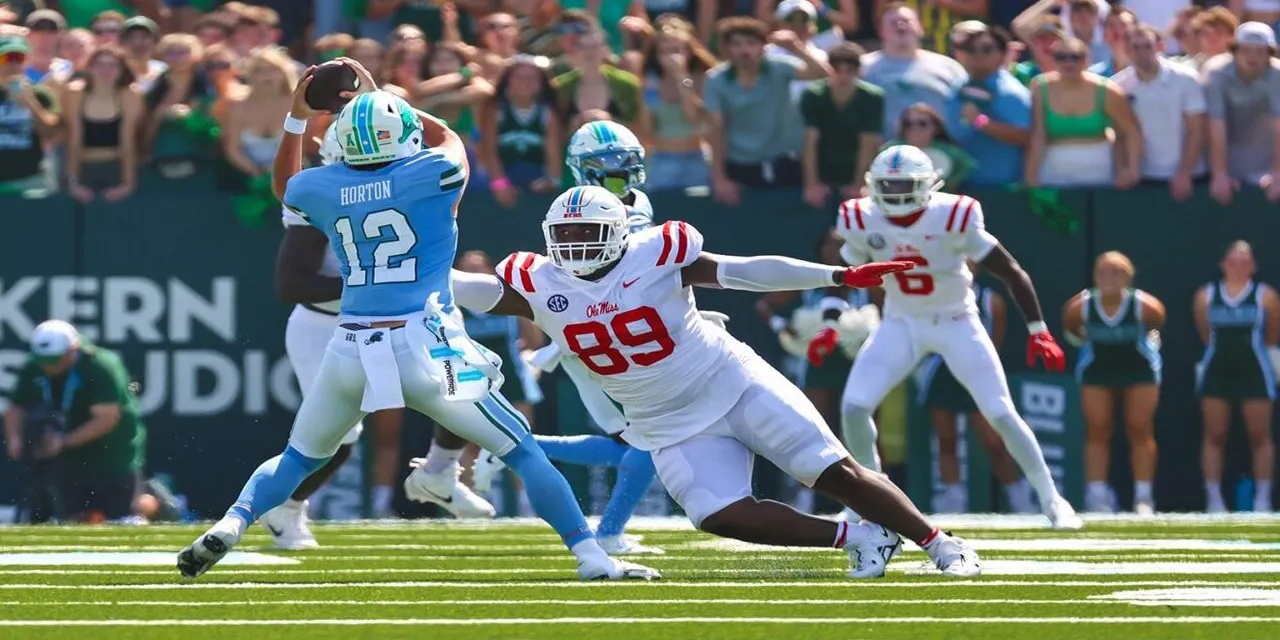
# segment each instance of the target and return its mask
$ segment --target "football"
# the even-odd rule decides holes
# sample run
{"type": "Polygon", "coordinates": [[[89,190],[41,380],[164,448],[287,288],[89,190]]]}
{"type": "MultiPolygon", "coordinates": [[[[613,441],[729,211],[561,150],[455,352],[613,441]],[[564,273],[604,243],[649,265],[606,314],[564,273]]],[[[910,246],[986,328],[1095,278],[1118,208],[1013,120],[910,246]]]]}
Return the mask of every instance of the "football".
{"type": "Polygon", "coordinates": [[[344,107],[347,101],[340,96],[341,92],[358,90],[359,80],[355,71],[341,61],[328,61],[316,67],[304,96],[306,103],[313,109],[326,112],[337,113],[344,107]]]}

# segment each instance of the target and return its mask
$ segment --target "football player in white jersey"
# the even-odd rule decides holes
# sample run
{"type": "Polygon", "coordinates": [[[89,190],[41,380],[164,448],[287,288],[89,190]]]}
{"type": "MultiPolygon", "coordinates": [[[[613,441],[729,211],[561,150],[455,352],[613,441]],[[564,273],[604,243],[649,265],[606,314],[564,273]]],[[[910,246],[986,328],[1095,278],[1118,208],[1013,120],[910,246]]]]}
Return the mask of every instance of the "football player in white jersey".
{"type": "MultiPolygon", "coordinates": [[[[901,145],[885,149],[876,157],[866,178],[870,197],[845,201],[840,207],[836,228],[846,241],[840,253],[852,265],[884,260],[907,261],[918,265],[912,271],[894,274],[895,282],[887,284],[883,322],[856,359],[843,396],[842,406],[844,439],[860,464],[879,470],[873,413],[888,392],[906,378],[926,354],[939,354],[1004,441],[1009,452],[1037,492],[1042,509],[1055,528],[1078,528],[1083,524],[1068,502],[1059,495],[1033,431],[1016,412],[998,355],[978,315],[967,260],[971,259],[1004,282],[1028,323],[1028,366],[1041,359],[1050,372],[1065,369],[1065,356],[1046,326],[1033,284],[1027,274],[985,226],[981,205],[971,197],[940,192],[941,180],[927,155],[915,146],[901,145]]],[[[810,357],[818,361],[836,348],[836,333],[828,328],[811,342],[810,357]]]]}
{"type": "Polygon", "coordinates": [[[651,452],[659,478],[696,526],[716,535],[762,544],[839,548],[849,552],[851,577],[883,576],[888,560],[902,548],[898,531],[924,548],[945,575],[970,576],[980,573],[977,556],[960,541],[934,528],[887,477],[856,464],[803,393],[744,344],[698,314],[690,286],[760,291],[801,290],[837,285],[856,287],[880,286],[885,275],[911,268],[911,263],[895,262],[840,268],[774,256],[744,258],[704,253],[701,234],[688,223],[671,221],[630,236],[627,210],[614,194],[597,186],[571,188],[553,203],[543,225],[548,255],[518,252],[498,264],[498,276],[473,287],[453,283],[458,304],[486,311],[532,318],[563,350],[576,356],[599,386],[623,407],[627,424],[621,434],[632,447],[651,452]],[[807,515],[778,502],[756,500],[751,493],[752,463],[758,453],[800,481],[861,512],[868,520],[854,524],[807,515]]]}
{"type": "MultiPolygon", "coordinates": [[[[338,323],[338,307],[342,289],[339,261],[323,232],[313,227],[295,213],[284,207],[282,217],[285,230],[275,268],[276,288],[282,300],[296,304],[286,324],[285,345],[287,354],[304,395],[316,377],[328,344],[338,323]]],[[[285,503],[263,515],[261,522],[272,535],[276,547],[293,550],[314,548],[318,545],[307,524],[306,501],[349,457],[352,446],[359,440],[363,425],[357,423],[343,439],[337,454],[319,470],[308,477],[285,503]]],[[[456,463],[453,468],[432,474],[426,480],[441,498],[436,501],[458,518],[492,518],[495,512],[490,504],[457,480],[456,463]]],[[[328,127],[320,146],[321,163],[326,165],[341,161],[343,154],[334,123],[328,127]]],[[[453,442],[460,439],[442,428],[438,431],[429,454],[438,457],[458,446],[453,442]]]]}
{"type": "MultiPolygon", "coordinates": [[[[566,357],[557,344],[553,342],[534,352],[531,362],[547,373],[561,365],[576,387],[589,415],[607,435],[533,436],[553,461],[590,466],[610,466],[618,469],[616,483],[602,514],[596,533],[601,546],[610,554],[661,554],[661,549],[640,544],[639,537],[624,534],[625,526],[645,496],[656,474],[649,452],[630,447],[619,435],[626,425],[626,417],[591,378],[585,365],[571,354],[566,357]]],[[[608,120],[583,124],[570,138],[566,163],[577,185],[593,185],[606,188],[623,202],[628,214],[630,235],[652,227],[654,215],[649,199],[638,187],[645,182],[644,147],[632,131],[620,124],[608,120]]],[[[477,488],[482,490],[501,462],[491,454],[485,453],[477,460],[475,476],[477,488]]],[[[722,314],[703,311],[703,317],[722,325],[728,318],[722,314]]],[[[412,475],[405,486],[415,481],[412,475]]]]}

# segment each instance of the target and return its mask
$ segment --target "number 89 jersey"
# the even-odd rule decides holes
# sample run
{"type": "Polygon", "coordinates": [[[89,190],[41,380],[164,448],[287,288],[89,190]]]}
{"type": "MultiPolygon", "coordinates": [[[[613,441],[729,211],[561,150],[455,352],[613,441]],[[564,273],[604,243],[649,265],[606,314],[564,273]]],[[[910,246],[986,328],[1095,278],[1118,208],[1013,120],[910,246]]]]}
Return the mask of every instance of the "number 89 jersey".
{"type": "Polygon", "coordinates": [[[544,256],[525,252],[513,253],[496,266],[499,277],[529,302],[536,324],[567,353],[579,358],[592,377],[611,398],[622,405],[629,424],[622,434],[631,445],[650,451],[692,437],[722,417],[741,395],[749,382],[739,363],[750,349],[699,316],[691,288],[683,286],[682,268],[694,262],[701,252],[703,236],[688,223],[674,221],[630,235],[625,251],[608,273],[596,280],[581,279],[560,268],[544,256]]]}
{"type": "Polygon", "coordinates": [[[966,312],[978,312],[972,286],[973,277],[965,260],[982,261],[999,241],[985,230],[981,205],[972,197],[936,192],[917,220],[908,226],[899,226],[887,217],[867,198],[847,200],[840,205],[836,226],[837,233],[846,241],[841,250],[842,257],[853,266],[873,261],[897,260],[914,262],[917,266],[908,272],[898,273],[885,283],[885,316],[898,316],[966,312]]]}

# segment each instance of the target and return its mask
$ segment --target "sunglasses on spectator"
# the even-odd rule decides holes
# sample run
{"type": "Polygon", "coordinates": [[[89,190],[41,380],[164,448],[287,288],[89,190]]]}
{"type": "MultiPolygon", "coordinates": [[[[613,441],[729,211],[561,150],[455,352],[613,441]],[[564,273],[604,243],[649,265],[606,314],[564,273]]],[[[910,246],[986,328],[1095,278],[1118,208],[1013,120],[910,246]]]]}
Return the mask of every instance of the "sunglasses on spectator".
{"type": "Polygon", "coordinates": [[[909,119],[904,121],[904,128],[908,129],[919,128],[929,128],[933,126],[933,122],[926,119],[909,119]]]}
{"type": "Polygon", "coordinates": [[[848,60],[831,60],[830,64],[834,69],[841,70],[855,70],[859,69],[860,65],[859,63],[848,60]]]}
{"type": "Polygon", "coordinates": [[[212,71],[220,71],[232,68],[232,62],[225,60],[212,60],[205,63],[205,69],[212,71]]]}
{"type": "Polygon", "coordinates": [[[999,51],[999,47],[993,44],[988,44],[986,45],[967,45],[959,48],[960,50],[971,54],[988,55],[999,51]]]}
{"type": "Polygon", "coordinates": [[[0,55],[0,61],[7,64],[19,64],[24,63],[27,57],[25,53],[17,52],[8,52],[0,55]]]}
{"type": "Polygon", "coordinates": [[[811,20],[808,14],[803,11],[795,11],[785,17],[783,21],[786,23],[797,24],[808,24],[811,20]]]}
{"type": "Polygon", "coordinates": [[[568,23],[562,24],[556,28],[556,32],[561,35],[569,35],[584,34],[590,31],[589,25],[577,22],[572,22],[568,23]]]}
{"type": "Polygon", "coordinates": [[[1053,59],[1057,62],[1079,62],[1085,58],[1083,54],[1067,52],[1059,52],[1053,54],[1053,59]]]}

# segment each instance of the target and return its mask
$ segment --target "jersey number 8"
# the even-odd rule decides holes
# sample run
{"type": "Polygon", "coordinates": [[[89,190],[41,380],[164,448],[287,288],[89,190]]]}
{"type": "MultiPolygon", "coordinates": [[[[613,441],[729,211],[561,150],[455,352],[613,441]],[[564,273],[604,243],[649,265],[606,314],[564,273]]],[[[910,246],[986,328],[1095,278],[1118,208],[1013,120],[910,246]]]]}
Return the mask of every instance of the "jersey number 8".
{"type": "MultiPolygon", "coordinates": [[[[371,212],[363,219],[362,230],[365,240],[378,240],[373,252],[372,284],[415,282],[417,275],[416,258],[402,258],[416,245],[417,239],[405,215],[393,208],[371,212]],[[385,228],[390,228],[390,237],[383,239],[385,228]]],[[[355,235],[350,218],[344,217],[335,221],[335,227],[342,240],[342,251],[350,273],[344,283],[351,288],[370,284],[369,276],[360,263],[355,235]]]]}
{"type": "Polygon", "coordinates": [[[578,356],[585,366],[597,374],[604,376],[618,375],[630,369],[632,363],[641,366],[650,366],[666,358],[674,351],[675,343],[657,311],[648,305],[616,314],[607,323],[591,321],[566,325],[564,329],[564,337],[571,351],[578,356]],[[631,355],[629,359],[615,347],[615,339],[624,346],[636,348],[651,344],[657,345],[655,349],[631,355]],[[590,335],[590,343],[585,345],[581,339],[590,335]]]}
{"type": "MultiPolygon", "coordinates": [[[[898,283],[900,291],[906,295],[930,295],[934,290],[934,278],[928,274],[909,271],[904,273],[897,273],[893,274],[898,283]]],[[[923,256],[915,255],[898,255],[891,260],[911,262],[921,266],[928,266],[929,262],[923,256]]]]}

